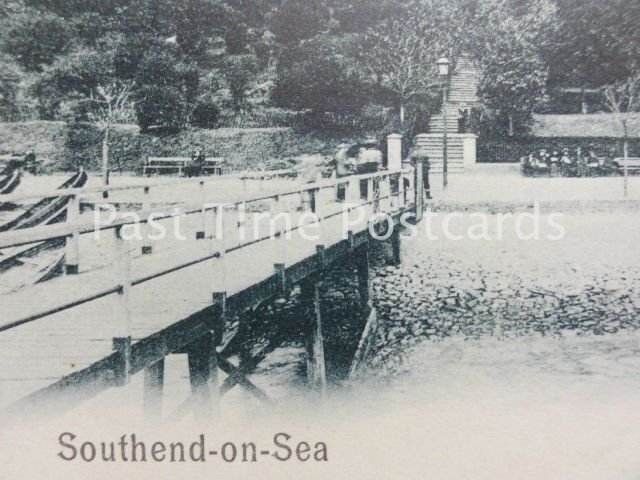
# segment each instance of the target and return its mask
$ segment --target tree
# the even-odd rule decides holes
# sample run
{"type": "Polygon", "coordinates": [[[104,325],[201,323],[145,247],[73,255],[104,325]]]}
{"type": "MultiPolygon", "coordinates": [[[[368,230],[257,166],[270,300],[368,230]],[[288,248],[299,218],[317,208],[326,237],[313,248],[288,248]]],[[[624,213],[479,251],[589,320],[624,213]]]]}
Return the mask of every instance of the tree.
{"type": "MultiPolygon", "coordinates": [[[[117,68],[117,51],[103,46],[102,50],[80,48],[57,60],[41,77],[40,82],[42,88],[67,103],[74,114],[76,120],[87,120],[97,125],[102,134],[102,163],[103,185],[107,186],[109,182],[109,140],[112,126],[117,123],[128,123],[133,119],[134,103],[131,99],[134,85],[133,81],[119,78],[117,68]]],[[[105,199],[108,192],[104,191],[105,199]]]]}
{"type": "Polygon", "coordinates": [[[14,63],[10,59],[0,56],[0,119],[3,121],[12,121],[18,116],[19,108],[17,99],[20,80],[20,74],[14,63]]]}
{"type": "Polygon", "coordinates": [[[633,73],[627,80],[608,86],[604,90],[604,94],[605,104],[613,114],[621,127],[623,138],[624,164],[624,197],[628,196],[628,145],[629,133],[631,122],[635,122],[640,124],[640,119],[637,114],[640,112],[640,71],[633,73]]]}
{"type": "Polygon", "coordinates": [[[550,68],[550,82],[554,87],[596,88],[613,83],[622,78],[626,78],[636,69],[640,68],[640,35],[638,35],[637,22],[640,17],[640,3],[626,0],[556,0],[558,7],[558,18],[560,26],[549,51],[545,58],[550,68]]]}
{"type": "Polygon", "coordinates": [[[29,11],[28,13],[20,14],[13,18],[8,27],[2,36],[2,49],[9,54],[23,67],[28,71],[41,71],[43,65],[51,64],[57,56],[68,50],[73,34],[62,17],[47,12],[29,11]]]}
{"type": "Polygon", "coordinates": [[[519,4],[510,0],[486,0],[479,5],[470,22],[474,27],[469,38],[468,48],[480,64],[482,75],[479,87],[479,94],[482,105],[488,112],[506,131],[508,135],[513,135],[517,132],[525,133],[528,128],[534,109],[545,99],[548,69],[544,61],[542,54],[553,40],[556,22],[556,11],[554,5],[548,0],[538,0],[524,4],[519,4]]]}
{"type": "Polygon", "coordinates": [[[175,130],[182,129],[188,122],[196,102],[198,94],[200,75],[197,67],[180,60],[178,53],[169,45],[163,45],[152,49],[145,54],[141,61],[135,76],[136,89],[134,97],[136,101],[136,114],[139,125],[144,132],[151,126],[160,127],[164,129],[175,130]]]}
{"type": "Polygon", "coordinates": [[[241,56],[230,56],[225,63],[224,73],[234,102],[235,109],[238,111],[242,110],[245,104],[245,98],[246,90],[254,79],[257,72],[257,59],[252,55],[243,55],[241,56]]]}
{"type": "Polygon", "coordinates": [[[271,29],[279,43],[285,46],[294,46],[304,40],[310,39],[327,30],[329,21],[331,17],[331,12],[325,0],[285,0],[275,13],[271,22],[271,29]]]}
{"type": "Polygon", "coordinates": [[[456,3],[442,0],[419,0],[396,6],[394,14],[367,30],[360,40],[358,56],[363,67],[375,78],[377,82],[393,92],[397,100],[401,123],[405,121],[406,104],[418,97],[429,96],[431,87],[437,85],[436,60],[454,47],[460,32],[456,3]]]}
{"type": "MultiPolygon", "coordinates": [[[[97,86],[90,94],[86,100],[89,104],[88,118],[99,127],[103,135],[102,146],[102,171],[103,187],[109,186],[109,146],[110,132],[112,125],[130,120],[134,105],[131,99],[131,95],[133,84],[130,82],[124,82],[116,80],[111,80],[97,86]]],[[[106,189],[103,193],[103,198],[108,198],[108,192],[106,189]]]]}
{"type": "Polygon", "coordinates": [[[271,98],[278,106],[298,110],[310,110],[316,113],[334,112],[343,114],[358,111],[366,102],[367,88],[353,62],[342,54],[340,46],[325,39],[318,38],[284,50],[281,53],[277,71],[277,81],[271,98]]]}

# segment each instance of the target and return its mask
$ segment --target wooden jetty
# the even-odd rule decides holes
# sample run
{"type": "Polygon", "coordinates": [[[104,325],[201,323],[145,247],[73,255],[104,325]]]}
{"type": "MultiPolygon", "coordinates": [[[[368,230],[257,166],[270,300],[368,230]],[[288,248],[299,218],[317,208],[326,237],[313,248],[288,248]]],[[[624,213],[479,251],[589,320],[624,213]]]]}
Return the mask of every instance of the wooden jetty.
{"type": "MultiPolygon", "coordinates": [[[[62,238],[65,243],[66,275],[0,297],[0,402],[4,424],[63,413],[106,389],[127,385],[132,375],[144,372],[144,406],[150,418],[163,418],[162,399],[165,357],[178,353],[187,354],[192,394],[169,418],[178,418],[192,412],[206,420],[215,411],[219,397],[238,385],[263,400],[269,397],[249,380],[249,375],[266,356],[259,353],[240,366],[230,362],[227,347],[233,340],[226,328],[227,319],[243,314],[299,285],[312,313],[306,333],[309,383],[321,393],[326,387],[319,288],[330,265],[349,259],[356,259],[363,318],[369,319],[351,371],[354,375],[365,358],[377,319],[370,302],[368,267],[372,229],[398,224],[402,216],[422,217],[422,164],[413,169],[381,172],[302,184],[292,181],[273,190],[244,194],[241,186],[247,177],[237,176],[238,194],[212,206],[206,192],[208,184],[225,179],[221,177],[185,181],[202,194],[196,203],[182,203],[180,215],[196,226],[176,249],[162,250],[147,238],[134,242],[124,232],[137,222],[124,212],[108,224],[89,222],[80,213],[80,202],[90,201],[105,188],[57,191],[71,197],[67,218],[61,223],[0,233],[0,248],[15,248],[62,238]],[[84,268],[80,241],[91,242],[98,233],[111,239],[105,267],[84,268]],[[265,228],[256,227],[258,214],[267,208],[272,214],[289,213],[296,223],[265,228]],[[252,225],[257,236],[246,237],[246,225],[252,225]],[[346,201],[338,201],[337,190],[346,194],[346,201]],[[308,229],[315,229],[316,239],[310,241],[308,229]],[[218,379],[218,370],[228,375],[221,383],[218,379]]],[[[151,219],[172,220],[176,213],[151,208],[154,185],[109,187],[110,193],[137,190],[143,195],[142,211],[138,212],[143,228],[150,228],[151,219]]],[[[390,237],[395,255],[400,255],[400,235],[396,227],[390,237]]]]}

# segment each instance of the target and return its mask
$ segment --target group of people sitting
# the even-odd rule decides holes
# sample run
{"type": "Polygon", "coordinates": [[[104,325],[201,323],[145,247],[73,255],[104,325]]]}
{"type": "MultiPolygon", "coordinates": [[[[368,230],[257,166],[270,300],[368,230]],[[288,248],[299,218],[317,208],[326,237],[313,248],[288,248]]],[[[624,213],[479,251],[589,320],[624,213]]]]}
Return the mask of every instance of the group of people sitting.
{"type": "Polygon", "coordinates": [[[594,147],[590,145],[584,151],[580,146],[572,152],[569,148],[549,151],[543,148],[537,152],[521,158],[521,168],[524,175],[529,176],[551,176],[576,177],[599,176],[609,176],[621,174],[621,169],[618,163],[609,158],[597,156],[594,147]]]}

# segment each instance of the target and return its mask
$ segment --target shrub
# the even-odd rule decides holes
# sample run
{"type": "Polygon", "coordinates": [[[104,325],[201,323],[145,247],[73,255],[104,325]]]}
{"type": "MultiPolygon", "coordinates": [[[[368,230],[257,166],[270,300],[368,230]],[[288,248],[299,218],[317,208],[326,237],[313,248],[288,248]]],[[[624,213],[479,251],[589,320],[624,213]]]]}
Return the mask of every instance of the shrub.
{"type": "Polygon", "coordinates": [[[197,104],[192,113],[191,120],[191,124],[199,128],[212,129],[217,127],[220,116],[220,111],[217,105],[210,101],[202,100],[197,104]]]}

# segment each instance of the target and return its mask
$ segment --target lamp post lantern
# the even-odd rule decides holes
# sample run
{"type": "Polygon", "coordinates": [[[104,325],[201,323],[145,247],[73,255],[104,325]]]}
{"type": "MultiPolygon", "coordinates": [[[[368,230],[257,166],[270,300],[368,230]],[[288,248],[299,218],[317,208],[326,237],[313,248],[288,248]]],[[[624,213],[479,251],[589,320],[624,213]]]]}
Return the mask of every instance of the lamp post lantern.
{"type": "Polygon", "coordinates": [[[447,78],[448,80],[450,62],[447,58],[443,57],[437,60],[438,72],[442,82],[442,89],[443,99],[442,104],[443,126],[443,188],[446,189],[448,185],[448,143],[447,120],[447,78]]]}

